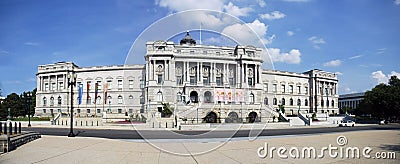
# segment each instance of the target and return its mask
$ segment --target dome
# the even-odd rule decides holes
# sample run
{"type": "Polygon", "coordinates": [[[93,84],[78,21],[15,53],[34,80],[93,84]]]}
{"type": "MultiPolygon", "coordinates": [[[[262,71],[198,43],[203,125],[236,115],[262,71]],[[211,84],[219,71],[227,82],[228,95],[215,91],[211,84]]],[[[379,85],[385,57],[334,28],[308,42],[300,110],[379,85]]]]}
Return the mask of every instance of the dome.
{"type": "Polygon", "coordinates": [[[185,44],[190,44],[188,45],[196,44],[196,42],[190,35],[188,30],[185,37],[181,39],[180,44],[180,45],[185,44]]]}

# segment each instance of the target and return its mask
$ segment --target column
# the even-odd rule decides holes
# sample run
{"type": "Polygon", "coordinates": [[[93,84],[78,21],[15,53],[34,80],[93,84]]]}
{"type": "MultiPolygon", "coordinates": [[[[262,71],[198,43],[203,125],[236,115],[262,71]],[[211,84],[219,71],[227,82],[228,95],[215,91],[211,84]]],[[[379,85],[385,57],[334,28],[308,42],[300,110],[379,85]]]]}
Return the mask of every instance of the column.
{"type": "Polygon", "coordinates": [[[152,80],[153,80],[157,79],[155,77],[155,70],[156,60],[152,60],[152,73],[151,71],[152,75],[152,80]]]}
{"type": "Polygon", "coordinates": [[[197,82],[201,81],[200,80],[200,65],[198,61],[197,63],[197,72],[196,70],[197,82]]]}
{"type": "Polygon", "coordinates": [[[255,73],[254,74],[255,76],[254,81],[255,79],[254,83],[258,83],[258,65],[255,65],[255,71],[254,69],[255,73]]]}
{"type": "Polygon", "coordinates": [[[165,69],[164,74],[164,80],[169,80],[169,67],[168,60],[164,60],[165,69]]]}
{"type": "Polygon", "coordinates": [[[213,82],[216,83],[216,72],[217,66],[216,68],[216,63],[213,63],[213,82]]]}
{"type": "Polygon", "coordinates": [[[190,63],[189,62],[185,62],[186,64],[186,81],[189,81],[189,67],[190,63]]]}
{"type": "Polygon", "coordinates": [[[247,79],[246,81],[247,74],[247,70],[248,70],[247,66],[248,66],[245,62],[244,64],[244,72],[243,76],[244,74],[244,79],[243,79],[245,84],[247,84],[247,79]]]}
{"type": "Polygon", "coordinates": [[[239,87],[239,82],[240,84],[239,77],[238,75],[241,75],[239,73],[240,67],[240,63],[239,65],[237,62],[234,76],[235,78],[235,82],[236,80],[235,85],[237,87],[239,87]]]}
{"type": "Polygon", "coordinates": [[[200,83],[202,83],[203,75],[203,71],[202,62],[200,62],[200,72],[199,70],[200,78],[199,79],[200,83]]]}

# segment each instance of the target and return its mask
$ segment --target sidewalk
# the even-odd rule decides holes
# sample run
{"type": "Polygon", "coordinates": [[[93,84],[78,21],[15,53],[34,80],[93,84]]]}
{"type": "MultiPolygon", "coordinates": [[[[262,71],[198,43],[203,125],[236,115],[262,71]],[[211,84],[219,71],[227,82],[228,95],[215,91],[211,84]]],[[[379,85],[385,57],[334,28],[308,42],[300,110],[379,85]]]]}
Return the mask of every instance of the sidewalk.
{"type": "Polygon", "coordinates": [[[183,142],[180,140],[171,140],[168,142],[137,142],[126,140],[116,140],[96,138],[77,137],[73,138],[54,136],[42,136],[42,138],[26,144],[11,152],[0,156],[0,163],[219,163],[217,164],[226,163],[400,163],[400,131],[391,130],[381,131],[365,131],[325,134],[289,136],[262,137],[250,142],[246,138],[225,143],[220,141],[204,140],[183,142]],[[396,152],[397,159],[368,159],[361,157],[360,159],[332,158],[327,154],[321,159],[294,159],[290,158],[286,159],[279,158],[275,150],[273,158],[261,158],[257,154],[258,149],[268,143],[269,148],[290,147],[307,147],[314,146],[319,153],[321,148],[330,145],[340,147],[337,142],[337,137],[341,135],[347,137],[347,145],[341,147],[345,148],[350,146],[362,148],[368,146],[372,148],[371,157],[376,152],[396,152]]]}

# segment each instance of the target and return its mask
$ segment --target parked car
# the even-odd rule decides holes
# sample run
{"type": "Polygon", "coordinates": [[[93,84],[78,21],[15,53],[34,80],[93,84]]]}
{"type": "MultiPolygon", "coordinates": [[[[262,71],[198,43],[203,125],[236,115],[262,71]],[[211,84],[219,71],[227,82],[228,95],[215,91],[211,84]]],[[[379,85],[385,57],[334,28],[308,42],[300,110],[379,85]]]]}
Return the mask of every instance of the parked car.
{"type": "Polygon", "coordinates": [[[340,123],[339,122],[339,127],[351,127],[349,126],[354,127],[355,126],[355,122],[351,120],[346,120],[348,121],[344,121],[340,123]]]}

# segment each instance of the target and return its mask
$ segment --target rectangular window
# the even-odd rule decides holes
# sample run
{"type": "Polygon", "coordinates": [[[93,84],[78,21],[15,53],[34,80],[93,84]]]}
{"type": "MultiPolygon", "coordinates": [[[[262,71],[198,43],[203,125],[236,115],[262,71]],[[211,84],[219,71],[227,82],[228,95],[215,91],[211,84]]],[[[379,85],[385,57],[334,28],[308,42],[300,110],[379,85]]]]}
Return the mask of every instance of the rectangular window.
{"type": "Polygon", "coordinates": [[[233,78],[229,78],[229,85],[231,86],[235,86],[235,79],[233,78]]]}
{"type": "Polygon", "coordinates": [[[97,113],[100,113],[102,111],[99,109],[97,109],[97,113]]]}
{"type": "Polygon", "coordinates": [[[220,85],[221,87],[222,83],[221,77],[216,77],[216,83],[219,87],[220,85]]]}
{"type": "Polygon", "coordinates": [[[56,89],[56,83],[52,83],[51,86],[51,88],[54,92],[56,89]]]}
{"type": "Polygon", "coordinates": [[[46,109],[43,109],[43,113],[46,113],[46,109]]]}
{"type": "Polygon", "coordinates": [[[285,85],[281,85],[281,92],[284,93],[285,93],[285,85]]]}
{"type": "Polygon", "coordinates": [[[197,84],[196,81],[196,77],[195,76],[191,76],[190,79],[190,84],[193,85],[197,84]]]}
{"type": "Polygon", "coordinates": [[[183,83],[182,76],[177,76],[176,79],[176,84],[178,85],[182,85],[183,83]]]}
{"type": "Polygon", "coordinates": [[[289,85],[289,90],[290,94],[293,94],[293,85],[289,85]]]}
{"type": "Polygon", "coordinates": [[[53,114],[54,114],[53,111],[53,109],[50,109],[50,113],[53,114]]]}
{"type": "Polygon", "coordinates": [[[79,109],[77,109],[77,113],[80,113],[82,111],[79,109]]]}
{"type": "Polygon", "coordinates": [[[49,90],[49,84],[47,83],[45,83],[45,87],[44,90],[47,91],[49,90]]]}
{"type": "Polygon", "coordinates": [[[118,113],[122,113],[122,109],[118,109],[118,113]]]}
{"type": "Polygon", "coordinates": [[[298,94],[301,94],[301,86],[297,86],[297,90],[298,94]]]}
{"type": "Polygon", "coordinates": [[[98,87],[99,92],[101,89],[102,91],[102,82],[101,81],[97,81],[98,87]]]}
{"type": "Polygon", "coordinates": [[[158,79],[157,83],[160,84],[163,82],[163,76],[162,75],[158,75],[158,79]]]}
{"type": "Polygon", "coordinates": [[[277,84],[273,84],[273,92],[277,92],[277,84]]]}
{"type": "Polygon", "coordinates": [[[112,89],[112,80],[107,80],[107,89],[110,90],[112,89]]]}
{"type": "Polygon", "coordinates": [[[64,83],[63,82],[59,82],[59,90],[63,90],[64,88],[64,83]]]}
{"type": "Polygon", "coordinates": [[[90,109],[87,109],[87,113],[90,113],[90,109]]]}
{"type": "Polygon", "coordinates": [[[129,109],[129,113],[133,113],[133,109],[129,109]]]}
{"type": "Polygon", "coordinates": [[[268,84],[266,82],[263,86],[263,90],[266,92],[268,92],[268,84]]]}
{"type": "Polygon", "coordinates": [[[308,87],[305,87],[305,94],[308,94],[308,87]]]}
{"type": "Polygon", "coordinates": [[[140,88],[143,89],[145,88],[145,81],[141,79],[140,80],[140,88]]]}
{"type": "Polygon", "coordinates": [[[133,89],[134,83],[134,81],[133,80],[129,80],[129,89],[133,89]]]}
{"type": "Polygon", "coordinates": [[[118,86],[118,90],[122,90],[123,86],[122,80],[118,80],[118,84],[117,82],[118,86]]]}
{"type": "Polygon", "coordinates": [[[208,77],[203,77],[203,85],[209,85],[209,82],[208,77]]]}
{"type": "Polygon", "coordinates": [[[249,86],[253,86],[254,85],[253,82],[253,78],[248,78],[248,84],[249,86]]]}

